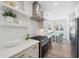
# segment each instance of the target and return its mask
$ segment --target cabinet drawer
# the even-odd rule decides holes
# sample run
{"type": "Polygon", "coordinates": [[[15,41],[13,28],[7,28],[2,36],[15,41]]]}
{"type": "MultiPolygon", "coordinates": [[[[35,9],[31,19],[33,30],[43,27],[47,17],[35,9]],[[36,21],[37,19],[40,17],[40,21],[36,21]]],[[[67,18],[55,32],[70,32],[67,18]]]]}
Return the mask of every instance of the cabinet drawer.
{"type": "Polygon", "coordinates": [[[31,53],[36,50],[39,50],[39,44],[36,44],[32,46],[27,49],[26,49],[25,53],[27,54],[31,53]]]}
{"type": "Polygon", "coordinates": [[[22,58],[34,58],[33,54],[32,53],[34,52],[32,52],[28,54],[25,53],[24,57],[23,55],[22,58]]]}
{"type": "Polygon", "coordinates": [[[37,44],[33,46],[26,51],[25,52],[25,56],[24,54],[23,58],[38,58],[39,56],[39,44],[37,44]],[[27,52],[28,52],[28,53],[27,54],[27,52]]]}
{"type": "Polygon", "coordinates": [[[39,52],[36,50],[35,50],[27,54],[26,52],[25,55],[24,54],[22,58],[38,58],[39,56],[39,54],[35,52],[39,52]]]}

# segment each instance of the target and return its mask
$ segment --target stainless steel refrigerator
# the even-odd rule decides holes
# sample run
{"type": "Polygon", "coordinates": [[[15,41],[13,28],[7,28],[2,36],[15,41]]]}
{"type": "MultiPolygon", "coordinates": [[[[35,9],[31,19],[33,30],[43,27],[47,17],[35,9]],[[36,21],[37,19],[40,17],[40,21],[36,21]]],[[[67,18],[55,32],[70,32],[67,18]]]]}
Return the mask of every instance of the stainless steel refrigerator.
{"type": "Polygon", "coordinates": [[[71,24],[69,32],[69,34],[71,45],[71,52],[72,50],[71,56],[74,58],[79,58],[79,18],[75,18],[72,23],[74,24],[71,24]]]}
{"type": "Polygon", "coordinates": [[[75,33],[76,31],[75,35],[76,43],[76,47],[77,53],[76,51],[78,59],[79,57],[79,18],[76,18],[75,24],[76,22],[75,33]]]}

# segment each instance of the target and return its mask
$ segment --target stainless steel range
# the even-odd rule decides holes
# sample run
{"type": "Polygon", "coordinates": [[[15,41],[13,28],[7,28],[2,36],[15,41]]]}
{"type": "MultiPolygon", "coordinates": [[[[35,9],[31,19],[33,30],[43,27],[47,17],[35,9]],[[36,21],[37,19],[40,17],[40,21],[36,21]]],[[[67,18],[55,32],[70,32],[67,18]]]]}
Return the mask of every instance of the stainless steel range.
{"type": "Polygon", "coordinates": [[[44,57],[48,50],[48,46],[49,40],[47,36],[34,36],[36,37],[31,37],[31,39],[34,39],[40,41],[39,46],[39,56],[40,58],[44,57]]]}

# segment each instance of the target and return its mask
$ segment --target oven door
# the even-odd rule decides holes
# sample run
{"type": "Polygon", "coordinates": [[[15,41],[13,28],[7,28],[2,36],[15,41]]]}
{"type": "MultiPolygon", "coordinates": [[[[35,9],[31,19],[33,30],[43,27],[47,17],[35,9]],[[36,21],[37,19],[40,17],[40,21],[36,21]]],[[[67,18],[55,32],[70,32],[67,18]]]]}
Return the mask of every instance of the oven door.
{"type": "Polygon", "coordinates": [[[43,46],[42,47],[42,56],[43,58],[48,51],[48,43],[47,43],[43,46]]]}

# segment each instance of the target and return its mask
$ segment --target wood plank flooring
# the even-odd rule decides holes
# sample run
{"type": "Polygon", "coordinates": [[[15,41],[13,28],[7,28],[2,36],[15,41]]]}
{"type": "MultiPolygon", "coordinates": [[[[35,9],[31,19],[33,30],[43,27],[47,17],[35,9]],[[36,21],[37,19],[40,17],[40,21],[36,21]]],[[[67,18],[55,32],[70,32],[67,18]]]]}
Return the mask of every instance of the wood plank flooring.
{"type": "Polygon", "coordinates": [[[45,58],[71,58],[71,53],[72,55],[71,48],[71,44],[66,42],[62,42],[64,43],[59,45],[60,44],[56,42],[52,42],[52,49],[48,51],[48,52],[45,56],[45,58]]]}

